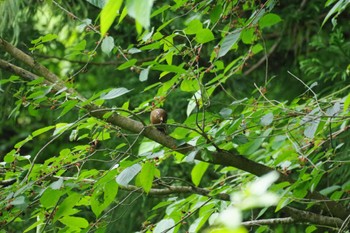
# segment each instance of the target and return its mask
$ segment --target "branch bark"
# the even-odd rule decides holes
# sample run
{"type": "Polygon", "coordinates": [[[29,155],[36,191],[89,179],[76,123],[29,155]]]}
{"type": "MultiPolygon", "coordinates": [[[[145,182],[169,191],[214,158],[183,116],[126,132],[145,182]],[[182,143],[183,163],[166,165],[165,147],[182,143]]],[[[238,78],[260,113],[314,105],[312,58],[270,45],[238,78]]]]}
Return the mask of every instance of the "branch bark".
{"type": "MultiPolygon", "coordinates": [[[[300,223],[311,223],[333,227],[340,228],[344,223],[343,219],[321,215],[287,206],[282,209],[282,211],[291,217],[281,218],[267,219],[248,221],[241,223],[245,226],[268,225],[283,224],[288,224],[297,222],[300,223]]],[[[148,195],[157,196],[163,195],[180,194],[196,194],[209,197],[215,199],[226,201],[230,201],[230,195],[226,193],[219,193],[215,195],[210,194],[211,190],[205,188],[201,188],[192,186],[177,186],[173,185],[171,186],[166,186],[166,188],[151,188],[148,195]]],[[[143,189],[137,186],[131,185],[125,186],[118,186],[121,190],[138,192],[140,193],[144,193],[143,189]]],[[[58,179],[62,178],[65,180],[73,180],[77,178],[69,177],[53,176],[58,179]]],[[[95,183],[96,181],[92,179],[85,179],[82,181],[86,182],[95,183]]]]}
{"type": "MultiPolygon", "coordinates": [[[[115,113],[107,119],[103,118],[104,114],[108,112],[105,108],[88,103],[82,106],[89,112],[91,116],[98,118],[111,124],[134,133],[140,134],[166,147],[183,154],[187,154],[192,151],[196,150],[196,148],[188,144],[181,144],[173,138],[167,135],[165,135],[153,127],[145,126],[140,122],[120,115],[115,113]]],[[[71,98],[77,98],[84,102],[87,100],[72,88],[67,88],[63,81],[57,76],[51,72],[45,67],[35,61],[33,58],[9,43],[0,37],[0,48],[7,52],[12,56],[22,62],[33,70],[39,75],[45,78],[47,82],[53,85],[53,89],[57,91],[64,90],[71,95],[71,98]]],[[[211,163],[216,164],[235,167],[241,170],[246,171],[257,176],[261,176],[267,173],[276,170],[272,168],[248,159],[234,151],[225,151],[220,151],[212,152],[212,159],[211,163]]],[[[331,200],[317,192],[309,193],[307,197],[313,199],[324,200],[324,205],[319,206],[324,210],[332,215],[342,219],[346,219],[350,212],[343,206],[336,202],[331,200]]],[[[25,72],[20,68],[8,62],[1,60],[0,67],[4,69],[9,70],[18,75],[24,78],[37,78],[38,76],[25,72]]],[[[280,176],[278,181],[281,182],[286,181],[290,183],[294,183],[294,180],[287,176],[279,172],[280,176]]],[[[196,159],[203,161],[203,159],[200,152],[196,154],[196,159]]]]}
{"type": "Polygon", "coordinates": [[[269,225],[285,224],[289,224],[294,223],[297,221],[291,217],[287,217],[285,218],[280,218],[268,219],[264,219],[248,221],[243,222],[242,225],[248,227],[254,226],[269,225]]]}

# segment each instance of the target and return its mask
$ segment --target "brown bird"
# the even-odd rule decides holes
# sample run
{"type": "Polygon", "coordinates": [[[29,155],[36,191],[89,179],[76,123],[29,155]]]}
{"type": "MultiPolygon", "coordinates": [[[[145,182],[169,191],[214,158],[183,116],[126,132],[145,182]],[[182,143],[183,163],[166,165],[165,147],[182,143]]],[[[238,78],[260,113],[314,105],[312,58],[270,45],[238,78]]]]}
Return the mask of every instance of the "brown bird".
{"type": "Polygon", "coordinates": [[[153,110],[152,110],[150,114],[150,120],[151,124],[155,125],[158,130],[165,134],[166,134],[166,125],[165,125],[167,121],[167,113],[164,109],[158,108],[153,110]]]}

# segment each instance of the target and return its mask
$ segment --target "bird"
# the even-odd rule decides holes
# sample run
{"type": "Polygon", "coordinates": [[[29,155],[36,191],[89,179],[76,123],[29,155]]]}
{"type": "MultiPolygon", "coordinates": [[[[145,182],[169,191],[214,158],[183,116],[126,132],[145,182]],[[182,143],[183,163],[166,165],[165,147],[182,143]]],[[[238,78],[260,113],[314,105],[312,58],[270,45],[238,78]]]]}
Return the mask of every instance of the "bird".
{"type": "Polygon", "coordinates": [[[167,113],[164,109],[160,108],[155,108],[157,109],[152,110],[150,114],[150,120],[151,124],[155,125],[156,128],[161,132],[165,134],[166,134],[166,125],[165,125],[167,121],[167,113]]]}

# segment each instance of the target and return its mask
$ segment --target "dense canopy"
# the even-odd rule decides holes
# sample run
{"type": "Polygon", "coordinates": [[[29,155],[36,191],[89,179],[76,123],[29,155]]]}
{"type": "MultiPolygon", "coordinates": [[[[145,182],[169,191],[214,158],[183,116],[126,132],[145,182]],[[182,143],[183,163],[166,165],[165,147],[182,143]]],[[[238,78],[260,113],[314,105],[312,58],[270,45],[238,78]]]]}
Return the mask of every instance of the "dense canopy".
{"type": "Polygon", "coordinates": [[[203,232],[210,233],[279,232],[349,232],[350,220],[349,120],[350,82],[349,0],[300,1],[178,0],[168,1],[140,0],[78,0],[66,1],[0,0],[0,198],[0,232],[203,232]]]}

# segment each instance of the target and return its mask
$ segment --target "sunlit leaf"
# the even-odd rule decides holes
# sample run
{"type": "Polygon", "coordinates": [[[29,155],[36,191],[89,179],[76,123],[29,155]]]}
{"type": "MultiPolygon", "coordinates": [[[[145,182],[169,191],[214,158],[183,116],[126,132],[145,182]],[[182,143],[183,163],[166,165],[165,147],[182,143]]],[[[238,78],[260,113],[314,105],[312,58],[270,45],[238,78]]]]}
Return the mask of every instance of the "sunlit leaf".
{"type": "Polygon", "coordinates": [[[13,200],[10,202],[10,204],[15,205],[23,205],[25,202],[25,197],[23,196],[19,196],[17,197],[13,200]]]}
{"type": "Polygon", "coordinates": [[[35,137],[48,131],[54,128],[56,126],[48,126],[43,128],[42,128],[34,131],[32,134],[33,137],[35,137]]]}
{"type": "Polygon", "coordinates": [[[143,1],[135,0],[127,0],[127,4],[126,5],[128,14],[132,17],[140,24],[146,29],[148,29],[150,25],[150,18],[152,7],[154,0],[141,0],[143,1]]]}
{"type": "Polygon", "coordinates": [[[241,29],[238,29],[233,32],[225,37],[220,48],[218,55],[219,58],[226,55],[229,50],[236,44],[240,37],[241,31],[241,29]]]}
{"type": "Polygon", "coordinates": [[[156,65],[152,67],[152,70],[157,70],[161,71],[174,72],[180,74],[185,73],[186,71],[186,70],[178,66],[172,65],[156,65]]]}
{"type": "Polygon", "coordinates": [[[104,5],[105,5],[108,0],[85,0],[88,2],[101,9],[102,9],[104,5]]]}
{"type": "Polygon", "coordinates": [[[345,99],[344,104],[343,111],[344,113],[347,112],[348,109],[350,104],[350,94],[348,94],[345,99]]]}
{"type": "Polygon", "coordinates": [[[59,205],[54,217],[54,221],[55,221],[61,217],[64,216],[68,215],[72,209],[78,202],[80,200],[81,196],[79,193],[73,192],[75,193],[70,193],[70,195],[66,198],[65,198],[63,202],[59,205]]]}
{"type": "Polygon", "coordinates": [[[128,68],[131,67],[136,64],[137,60],[138,59],[131,59],[127,61],[121,65],[116,68],[119,70],[123,70],[128,68]]]}
{"type": "Polygon", "coordinates": [[[161,232],[173,233],[174,231],[175,221],[172,219],[164,219],[162,220],[156,224],[156,227],[154,228],[153,233],[163,233],[161,232]]]}
{"type": "Polygon", "coordinates": [[[255,29],[253,28],[245,28],[241,33],[241,38],[243,43],[248,44],[252,44],[255,40],[256,36],[255,38],[255,29]]]}
{"type": "Polygon", "coordinates": [[[259,20],[259,25],[261,29],[266,28],[264,27],[269,27],[280,22],[281,20],[280,16],[276,14],[272,13],[269,13],[265,15],[259,20]]]}
{"type": "Polygon", "coordinates": [[[51,183],[50,187],[54,190],[56,190],[60,189],[63,185],[63,179],[62,177],[60,178],[56,181],[52,183],[51,183]]]}
{"type": "Polygon", "coordinates": [[[121,7],[123,0],[108,0],[107,4],[105,4],[101,12],[101,19],[100,17],[101,25],[101,32],[102,36],[104,36],[111,26],[117,16],[118,16],[120,7],[121,7]]]}
{"type": "Polygon", "coordinates": [[[202,43],[203,44],[211,41],[215,39],[214,35],[210,29],[205,29],[207,28],[199,30],[196,34],[196,40],[198,43],[202,43]]]}
{"type": "Polygon", "coordinates": [[[139,79],[142,83],[143,82],[147,80],[148,79],[148,75],[149,73],[150,67],[146,67],[148,68],[144,69],[140,72],[139,79]]]}
{"type": "Polygon", "coordinates": [[[209,163],[203,162],[198,162],[194,167],[192,170],[191,174],[192,182],[197,186],[198,186],[204,174],[209,166],[209,163]]]}
{"type": "Polygon", "coordinates": [[[105,54],[110,54],[111,50],[112,51],[114,47],[114,41],[113,37],[109,36],[106,37],[102,40],[101,49],[105,54]]]}
{"type": "Polygon", "coordinates": [[[40,198],[40,202],[43,207],[48,208],[54,207],[56,205],[60,198],[65,192],[62,190],[55,190],[51,188],[47,188],[44,192],[40,198]]]}
{"type": "Polygon", "coordinates": [[[150,162],[147,162],[142,165],[142,167],[141,172],[138,174],[139,182],[138,186],[139,185],[143,188],[146,193],[149,193],[150,189],[151,189],[154,178],[154,176],[156,172],[156,168],[154,164],[150,162]]]}
{"type": "Polygon", "coordinates": [[[132,90],[125,89],[127,88],[121,87],[123,88],[117,88],[113,89],[106,94],[101,96],[100,98],[106,100],[113,99],[125,94],[131,91],[132,90]]]}
{"type": "Polygon", "coordinates": [[[261,118],[261,123],[263,126],[267,126],[271,124],[273,121],[274,116],[273,113],[269,113],[265,115],[261,118]]]}
{"type": "Polygon", "coordinates": [[[89,226],[89,222],[84,218],[80,217],[69,216],[65,216],[65,217],[59,219],[60,222],[67,226],[74,228],[85,228],[89,226]]]}
{"type": "Polygon", "coordinates": [[[199,19],[195,19],[191,21],[187,26],[188,27],[184,29],[184,32],[189,35],[196,34],[197,34],[197,32],[203,28],[202,24],[199,19]]]}
{"type": "Polygon", "coordinates": [[[125,186],[128,185],[131,180],[141,171],[142,167],[140,164],[135,164],[129,167],[128,167],[121,172],[116,178],[116,182],[121,185],[125,186]]]}

